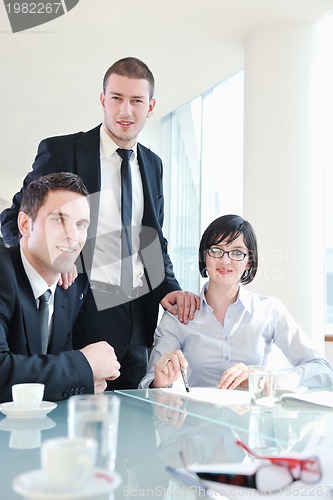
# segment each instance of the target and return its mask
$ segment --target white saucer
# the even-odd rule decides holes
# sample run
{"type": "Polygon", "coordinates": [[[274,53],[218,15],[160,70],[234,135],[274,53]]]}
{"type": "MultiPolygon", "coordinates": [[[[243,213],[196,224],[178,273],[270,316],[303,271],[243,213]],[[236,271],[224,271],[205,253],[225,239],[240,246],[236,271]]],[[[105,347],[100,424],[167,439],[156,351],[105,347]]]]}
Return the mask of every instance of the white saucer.
{"type": "Polygon", "coordinates": [[[73,490],[66,492],[57,492],[50,490],[43,475],[42,470],[34,470],[17,476],[13,481],[12,485],[14,490],[26,498],[38,500],[65,500],[89,498],[96,497],[115,489],[121,484],[121,477],[118,473],[109,471],[105,469],[96,468],[94,472],[94,476],[91,482],[83,488],[79,490],[73,490]]]}
{"type": "Polygon", "coordinates": [[[303,393],[309,389],[305,386],[295,386],[297,387],[290,388],[286,388],[276,387],[276,391],[281,395],[283,393],[292,393],[299,394],[303,393]]]}
{"type": "Polygon", "coordinates": [[[46,401],[42,401],[41,405],[37,408],[33,409],[15,408],[13,402],[2,403],[0,406],[0,412],[9,417],[20,418],[25,418],[23,419],[32,418],[37,418],[46,416],[46,415],[57,407],[56,403],[46,401]]]}

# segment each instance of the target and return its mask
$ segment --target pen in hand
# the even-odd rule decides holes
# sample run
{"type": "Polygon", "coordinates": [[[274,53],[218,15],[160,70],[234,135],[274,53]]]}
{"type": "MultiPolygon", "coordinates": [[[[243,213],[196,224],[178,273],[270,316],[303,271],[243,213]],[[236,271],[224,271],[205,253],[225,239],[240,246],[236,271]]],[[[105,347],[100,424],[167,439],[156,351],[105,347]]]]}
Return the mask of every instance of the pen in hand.
{"type": "Polygon", "coordinates": [[[186,391],[186,392],[190,392],[190,390],[187,378],[186,373],[183,367],[180,367],[181,373],[183,380],[186,391]]]}

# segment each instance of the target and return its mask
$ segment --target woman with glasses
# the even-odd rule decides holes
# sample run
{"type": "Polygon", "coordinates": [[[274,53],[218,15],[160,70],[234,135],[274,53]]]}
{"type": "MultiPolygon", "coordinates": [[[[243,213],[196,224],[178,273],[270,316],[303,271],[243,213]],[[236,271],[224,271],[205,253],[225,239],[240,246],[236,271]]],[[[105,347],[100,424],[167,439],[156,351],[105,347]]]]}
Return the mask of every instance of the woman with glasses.
{"type": "Polygon", "coordinates": [[[203,233],[199,249],[199,268],[201,276],[209,278],[203,287],[201,294],[201,306],[190,323],[185,325],[178,321],[177,317],[165,312],[155,332],[153,349],[150,358],[148,371],[138,387],[167,387],[173,384],[182,374],[183,369],[187,368],[188,386],[205,387],[217,387],[223,389],[233,389],[237,387],[247,387],[248,365],[265,365],[274,344],[282,351],[293,367],[287,370],[295,371],[300,377],[300,383],[309,387],[331,386],[333,382],[333,368],[311,344],[310,340],[279,300],[273,297],[263,296],[246,289],[245,285],[251,283],[257,273],[258,257],[256,236],[251,224],[238,215],[225,215],[214,220],[203,233]]]}

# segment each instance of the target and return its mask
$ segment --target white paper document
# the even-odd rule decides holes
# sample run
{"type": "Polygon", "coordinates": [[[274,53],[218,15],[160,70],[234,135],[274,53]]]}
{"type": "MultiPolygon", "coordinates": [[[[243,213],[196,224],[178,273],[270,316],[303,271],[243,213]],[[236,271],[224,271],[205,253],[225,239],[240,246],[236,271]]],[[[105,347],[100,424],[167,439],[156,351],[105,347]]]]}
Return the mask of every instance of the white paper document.
{"type": "Polygon", "coordinates": [[[190,387],[190,392],[186,392],[185,389],[173,388],[165,388],[161,390],[172,395],[176,395],[197,401],[214,404],[214,405],[221,406],[249,405],[251,401],[251,396],[248,390],[226,390],[214,388],[190,387]]]}
{"type": "Polygon", "coordinates": [[[292,402],[299,403],[311,404],[333,409],[333,392],[329,391],[318,391],[316,392],[311,392],[304,394],[285,393],[280,396],[280,401],[288,401],[292,402]]]}

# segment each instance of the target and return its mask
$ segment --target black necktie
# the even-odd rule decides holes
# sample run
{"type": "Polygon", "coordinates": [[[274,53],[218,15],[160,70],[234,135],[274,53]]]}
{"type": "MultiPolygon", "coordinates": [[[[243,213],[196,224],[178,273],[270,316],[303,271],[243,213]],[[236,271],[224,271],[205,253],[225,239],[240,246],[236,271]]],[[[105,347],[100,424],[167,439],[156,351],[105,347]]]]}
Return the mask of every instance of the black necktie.
{"type": "Polygon", "coordinates": [[[39,314],[40,324],[41,336],[41,340],[42,354],[47,354],[48,342],[49,330],[48,326],[49,322],[49,306],[48,302],[51,294],[51,292],[48,288],[39,298],[39,310],[38,308],[39,314]]]}
{"type": "Polygon", "coordinates": [[[132,221],[132,183],[130,166],[129,161],[131,155],[133,151],[119,148],[117,152],[122,159],[121,168],[121,218],[122,222],[121,241],[122,252],[121,253],[121,288],[126,293],[130,293],[133,289],[133,278],[132,255],[132,235],[131,231],[132,221]]]}

